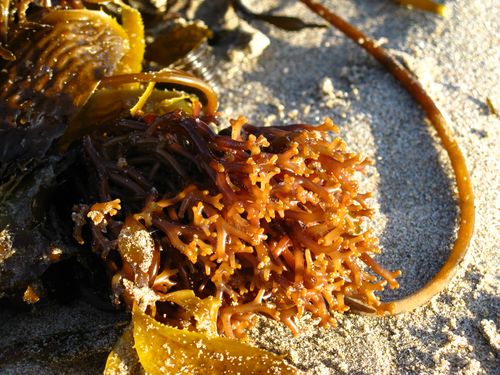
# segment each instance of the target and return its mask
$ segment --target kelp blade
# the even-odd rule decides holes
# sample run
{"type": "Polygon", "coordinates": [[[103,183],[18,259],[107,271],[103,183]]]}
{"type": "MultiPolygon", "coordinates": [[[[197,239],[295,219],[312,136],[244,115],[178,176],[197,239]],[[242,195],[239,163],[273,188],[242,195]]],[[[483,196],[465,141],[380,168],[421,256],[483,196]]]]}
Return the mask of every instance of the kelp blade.
{"type": "Polygon", "coordinates": [[[187,311],[187,313],[194,317],[196,321],[196,329],[200,332],[207,334],[209,336],[217,336],[217,315],[220,305],[220,301],[212,296],[202,299],[196,296],[193,290],[180,290],[168,294],[165,296],[165,300],[171,302],[176,303],[187,311]]]}
{"type": "Polygon", "coordinates": [[[175,23],[159,31],[153,42],[147,46],[145,55],[147,60],[155,62],[163,66],[169,66],[183,58],[205,41],[212,36],[211,32],[202,22],[192,22],[184,21],[175,23]]]}
{"type": "Polygon", "coordinates": [[[139,11],[129,6],[124,3],[120,2],[120,4],[122,11],[122,25],[127,35],[130,48],[129,50],[123,58],[117,70],[118,73],[134,73],[142,71],[142,63],[145,51],[145,36],[143,20],[139,11]]]}
{"type": "Polygon", "coordinates": [[[115,344],[112,351],[108,356],[103,374],[104,375],[141,375],[145,374],[144,370],[140,364],[136,351],[134,349],[133,328],[131,324],[125,329],[122,335],[115,344]]]}
{"type": "Polygon", "coordinates": [[[432,0],[397,0],[402,5],[410,6],[416,8],[429,12],[435,13],[443,17],[447,15],[447,9],[445,5],[439,3],[432,0]]]}
{"type": "Polygon", "coordinates": [[[282,357],[239,341],[223,337],[209,337],[204,334],[177,329],[161,324],[135,307],[133,311],[133,334],[137,353],[141,364],[146,372],[153,375],[162,374],[234,374],[238,373],[247,374],[298,374],[297,370],[284,362],[282,357]]]}
{"type": "Polygon", "coordinates": [[[61,136],[68,122],[86,102],[104,76],[114,73],[120,61],[129,49],[128,36],[114,18],[100,11],[80,10],[65,10],[49,13],[30,28],[20,30],[9,42],[8,47],[16,53],[17,60],[0,63],[0,81],[3,86],[0,95],[0,162],[6,162],[20,158],[42,157],[54,140],[61,136]]]}

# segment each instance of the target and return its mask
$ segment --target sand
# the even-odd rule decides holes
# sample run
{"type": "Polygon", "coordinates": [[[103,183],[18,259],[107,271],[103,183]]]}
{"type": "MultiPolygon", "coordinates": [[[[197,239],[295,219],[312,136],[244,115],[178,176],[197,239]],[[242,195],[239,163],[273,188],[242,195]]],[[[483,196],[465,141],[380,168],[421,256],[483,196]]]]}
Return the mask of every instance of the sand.
{"type": "MultiPolygon", "coordinates": [[[[495,0],[447,0],[450,14],[446,19],[398,7],[390,0],[331,0],[324,2],[368,34],[379,40],[414,72],[445,114],[467,161],[474,186],[477,214],[475,233],[466,258],[449,287],[426,306],[402,316],[373,318],[350,314],[338,317],[338,328],[326,330],[319,329],[306,319],[302,322],[304,333],[295,338],[281,326],[262,320],[251,334],[257,344],[272,351],[285,354],[290,362],[310,374],[500,374],[499,266],[500,220],[500,120],[487,103],[500,110],[499,78],[500,74],[500,4],[495,0]]],[[[388,269],[402,269],[401,288],[384,294],[384,299],[398,298],[418,289],[435,274],[446,258],[455,236],[457,213],[453,177],[447,157],[434,134],[424,122],[423,114],[396,81],[368,55],[333,29],[311,29],[293,33],[281,31],[257,21],[254,25],[268,36],[271,43],[260,57],[236,62],[222,62],[221,107],[227,118],[243,114],[254,123],[320,122],[324,117],[333,117],[351,148],[373,159],[375,163],[362,187],[375,192],[373,204],[378,211],[373,225],[381,239],[383,253],[378,259],[388,269]]],[[[54,373],[88,374],[101,372],[106,355],[126,321],[126,316],[103,312],[81,300],[66,306],[44,304],[23,312],[2,307],[0,314],[0,373],[25,374],[54,373]]],[[[315,23],[321,21],[295,1],[247,1],[255,11],[278,8],[281,13],[300,16],[315,23]]]]}

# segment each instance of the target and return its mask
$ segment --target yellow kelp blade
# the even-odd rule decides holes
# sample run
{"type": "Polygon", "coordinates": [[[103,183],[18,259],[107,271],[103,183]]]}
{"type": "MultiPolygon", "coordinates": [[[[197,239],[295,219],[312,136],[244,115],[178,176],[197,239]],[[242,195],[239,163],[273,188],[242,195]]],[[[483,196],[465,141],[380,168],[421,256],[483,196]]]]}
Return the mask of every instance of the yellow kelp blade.
{"type": "Polygon", "coordinates": [[[141,375],[146,374],[139,362],[139,359],[134,348],[133,331],[132,323],[130,324],[115,344],[112,351],[109,355],[107,359],[105,368],[102,375],[141,375]]]}
{"type": "Polygon", "coordinates": [[[217,336],[217,315],[220,305],[220,301],[214,297],[210,296],[204,299],[199,298],[195,295],[193,290],[179,290],[165,295],[164,300],[178,304],[196,319],[196,330],[209,336],[217,336]]]}
{"type": "Polygon", "coordinates": [[[151,375],[164,374],[264,374],[297,374],[298,370],[285,363],[282,357],[239,341],[223,337],[209,337],[205,334],[173,328],[162,324],[147,315],[134,305],[133,314],[133,332],[136,350],[141,364],[146,372],[151,375]]]}
{"type": "Polygon", "coordinates": [[[121,8],[122,12],[121,16],[122,26],[128,36],[130,48],[129,52],[123,57],[117,70],[120,73],[136,73],[142,71],[142,63],[145,51],[145,35],[142,17],[139,11],[120,1],[115,1],[121,8]]]}
{"type": "Polygon", "coordinates": [[[113,3],[119,7],[121,11],[121,25],[127,36],[127,40],[130,48],[121,61],[115,72],[123,74],[130,73],[137,73],[142,71],[142,63],[146,47],[144,25],[141,14],[138,10],[132,7],[120,0],[87,0],[84,2],[95,4],[105,4],[109,2],[113,3]]]}
{"type": "Polygon", "coordinates": [[[426,11],[435,13],[441,16],[447,16],[447,9],[445,5],[436,2],[432,0],[398,0],[396,1],[402,5],[409,6],[420,9],[426,11]]]}
{"type": "MultiPolygon", "coordinates": [[[[196,296],[192,290],[179,290],[165,295],[164,300],[180,305],[191,315],[196,319],[196,327],[198,331],[209,336],[217,336],[217,331],[216,321],[217,319],[217,312],[220,306],[220,301],[213,297],[202,299],[196,296]]],[[[140,375],[145,374],[144,370],[140,363],[136,350],[134,349],[133,324],[131,323],[126,329],[114,346],[112,351],[109,355],[106,364],[104,375],[140,375]]]]}

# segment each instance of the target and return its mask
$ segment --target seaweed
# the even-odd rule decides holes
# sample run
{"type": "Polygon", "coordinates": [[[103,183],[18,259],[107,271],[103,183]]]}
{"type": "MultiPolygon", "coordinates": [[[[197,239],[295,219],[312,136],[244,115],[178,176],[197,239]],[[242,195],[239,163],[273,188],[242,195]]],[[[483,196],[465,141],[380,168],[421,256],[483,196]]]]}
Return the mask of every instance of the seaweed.
{"type": "MultiPolygon", "coordinates": [[[[219,371],[245,366],[257,372],[261,366],[295,373],[282,359],[231,339],[244,337],[259,313],[281,322],[299,335],[296,319],[308,311],[323,326],[335,326],[332,312],[355,312],[384,315],[406,312],[424,304],[447,285],[465,254],[474,226],[474,199],[464,158],[436,105],[407,70],[367,36],[315,1],[300,1],[358,44],[385,66],[422,106],[449,156],[456,176],[461,217],[457,238],[448,260],[438,274],[421,290],[400,300],[384,304],[378,295],[387,286],[397,289],[399,271],[387,271],[371,257],[380,251],[376,238],[366,226],[373,212],[366,201],[370,193],[360,193],[355,178],[371,162],[349,151],[345,143],[334,135],[337,127],[328,119],[321,125],[297,124],[266,128],[250,125],[244,117],[233,120],[230,129],[216,132],[218,99],[211,85],[187,72],[167,68],[211,37],[210,29],[182,21],[163,28],[163,22],[175,19],[191,2],[139,3],[146,23],[136,9],[117,0],[98,9],[94,3],[84,10],[79,2],[50,6],[2,2],[1,80],[5,87],[1,95],[0,148],[0,295],[23,294],[27,303],[36,303],[40,297],[35,281],[54,263],[90,248],[104,265],[115,305],[124,304],[132,313],[132,323],[108,359],[107,371],[113,371],[124,363],[121,352],[133,357],[133,344],[140,363],[148,372],[161,372],[163,363],[177,370],[203,364],[219,371]],[[193,341],[203,348],[190,365],[185,341],[193,341]],[[160,47],[180,40],[187,42],[178,48],[158,54],[160,47]],[[169,350],[182,352],[165,362],[169,350]],[[149,341],[151,332],[158,342],[149,341]],[[157,71],[141,71],[144,66],[157,71]]],[[[246,18],[262,20],[287,30],[324,26],[305,23],[298,18],[254,13],[235,0],[232,5],[246,18]]],[[[412,1],[413,6],[429,2],[412,1]]]]}

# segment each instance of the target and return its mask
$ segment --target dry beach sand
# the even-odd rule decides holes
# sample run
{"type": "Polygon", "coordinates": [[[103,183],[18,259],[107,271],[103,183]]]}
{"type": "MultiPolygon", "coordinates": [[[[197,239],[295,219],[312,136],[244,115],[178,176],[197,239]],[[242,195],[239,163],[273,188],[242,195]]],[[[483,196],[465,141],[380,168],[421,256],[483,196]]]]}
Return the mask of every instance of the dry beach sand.
{"type": "MultiPolygon", "coordinates": [[[[467,256],[453,282],[428,305],[414,312],[395,317],[375,318],[348,314],[338,317],[338,328],[327,330],[317,329],[306,318],[302,323],[304,334],[295,338],[281,326],[263,320],[251,331],[255,343],[272,351],[285,354],[290,362],[311,374],[500,374],[499,266],[500,220],[500,119],[492,109],[500,110],[500,3],[496,0],[446,0],[450,17],[444,18],[399,7],[391,0],[330,0],[323,2],[365,32],[383,43],[415,73],[445,114],[467,160],[475,190],[477,216],[475,233],[467,256]]],[[[377,211],[374,225],[381,238],[384,253],[377,259],[389,269],[401,269],[400,290],[385,292],[384,299],[401,297],[418,289],[436,273],[446,258],[455,235],[457,213],[453,178],[447,157],[414,102],[390,75],[362,50],[333,29],[310,29],[295,33],[285,32],[256,21],[253,25],[268,36],[271,43],[259,58],[222,62],[221,107],[227,118],[243,114],[254,123],[320,122],[324,117],[333,117],[351,148],[376,161],[361,186],[376,193],[373,203],[377,211]]],[[[23,312],[2,307],[0,313],[0,374],[96,374],[101,372],[107,354],[126,322],[126,314],[103,312],[81,300],[67,305],[44,304],[23,312]]],[[[300,16],[311,22],[321,21],[295,0],[246,1],[255,12],[278,8],[280,13],[300,16]]]]}

